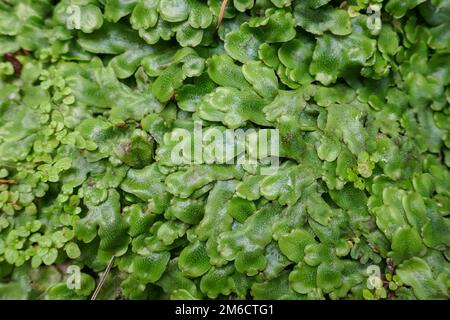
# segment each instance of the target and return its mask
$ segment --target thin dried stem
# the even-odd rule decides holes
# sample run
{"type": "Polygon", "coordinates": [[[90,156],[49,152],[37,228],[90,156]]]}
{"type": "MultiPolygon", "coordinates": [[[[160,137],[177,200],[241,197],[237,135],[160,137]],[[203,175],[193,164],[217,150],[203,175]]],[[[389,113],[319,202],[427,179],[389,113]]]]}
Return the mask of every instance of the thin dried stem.
{"type": "Polygon", "coordinates": [[[0,179],[0,184],[14,184],[17,182],[14,180],[6,180],[0,179]]]}
{"type": "Polygon", "coordinates": [[[222,22],[223,17],[225,9],[227,5],[228,0],[223,0],[223,1],[221,5],[219,14],[218,18],[218,22],[217,25],[216,30],[218,30],[222,22]]]}
{"type": "Polygon", "coordinates": [[[110,260],[104,272],[101,277],[99,282],[91,298],[91,300],[96,300],[97,297],[102,287],[103,286],[107,276],[111,269],[115,259],[115,256],[113,256],[110,260]]]}

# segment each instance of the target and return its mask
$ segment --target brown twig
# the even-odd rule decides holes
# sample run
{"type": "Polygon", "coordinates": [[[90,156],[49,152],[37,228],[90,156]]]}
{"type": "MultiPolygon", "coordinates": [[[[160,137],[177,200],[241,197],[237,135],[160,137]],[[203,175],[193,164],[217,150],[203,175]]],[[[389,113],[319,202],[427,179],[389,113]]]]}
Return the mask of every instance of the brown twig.
{"type": "Polygon", "coordinates": [[[22,69],[22,65],[20,62],[13,53],[5,53],[3,57],[13,65],[14,71],[16,76],[20,76],[22,69]]]}
{"type": "Polygon", "coordinates": [[[17,182],[14,180],[6,180],[0,179],[0,184],[14,184],[17,182]]]}
{"type": "Polygon", "coordinates": [[[222,22],[223,17],[225,9],[227,5],[228,0],[223,0],[223,1],[220,8],[216,30],[218,30],[222,22]]]}

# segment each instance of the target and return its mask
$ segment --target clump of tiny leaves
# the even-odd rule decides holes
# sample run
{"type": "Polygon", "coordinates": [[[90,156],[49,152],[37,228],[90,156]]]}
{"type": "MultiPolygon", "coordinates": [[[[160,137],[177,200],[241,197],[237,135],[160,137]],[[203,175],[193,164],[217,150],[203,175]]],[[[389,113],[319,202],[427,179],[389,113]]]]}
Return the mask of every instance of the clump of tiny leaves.
{"type": "Polygon", "coordinates": [[[97,298],[108,299],[449,299],[450,251],[450,1],[442,0],[230,0],[223,4],[221,0],[1,0],[0,4],[0,299],[89,299],[110,261],[115,261],[97,298]],[[269,176],[260,174],[258,168],[231,164],[201,163],[180,165],[168,156],[175,145],[170,140],[181,129],[192,130],[194,121],[201,120],[206,128],[277,128],[280,133],[280,169],[269,176]],[[368,271],[379,268],[378,282],[368,271]]]}

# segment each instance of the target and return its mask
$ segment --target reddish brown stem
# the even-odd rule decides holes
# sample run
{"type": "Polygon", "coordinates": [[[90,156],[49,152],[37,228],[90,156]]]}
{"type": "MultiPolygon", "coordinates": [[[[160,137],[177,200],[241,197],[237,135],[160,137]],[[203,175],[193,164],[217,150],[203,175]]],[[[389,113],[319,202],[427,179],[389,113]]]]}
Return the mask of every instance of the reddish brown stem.
{"type": "Polygon", "coordinates": [[[0,179],[0,184],[14,184],[17,182],[14,180],[6,180],[0,179]]]}
{"type": "Polygon", "coordinates": [[[216,30],[218,30],[222,22],[223,17],[225,9],[227,5],[228,0],[223,0],[223,1],[220,8],[216,30]]]}
{"type": "Polygon", "coordinates": [[[20,62],[13,53],[6,53],[4,56],[6,60],[10,62],[13,66],[14,70],[16,76],[20,76],[22,69],[22,65],[20,62]]]}

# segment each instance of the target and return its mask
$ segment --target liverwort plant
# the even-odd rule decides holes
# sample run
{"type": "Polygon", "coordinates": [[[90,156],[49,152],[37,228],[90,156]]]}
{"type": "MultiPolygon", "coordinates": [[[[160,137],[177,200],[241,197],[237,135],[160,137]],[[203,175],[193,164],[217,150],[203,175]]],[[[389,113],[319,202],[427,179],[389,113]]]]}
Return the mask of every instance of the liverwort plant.
{"type": "Polygon", "coordinates": [[[450,1],[440,0],[233,0],[0,0],[0,299],[440,299],[449,299],[450,281],[450,21],[450,1]]]}
{"type": "Polygon", "coordinates": [[[195,128],[191,131],[184,128],[180,128],[169,133],[164,141],[172,147],[171,154],[171,163],[175,165],[205,164],[235,164],[247,166],[253,166],[269,164],[269,167],[265,166],[260,169],[262,175],[270,171],[272,173],[278,169],[279,161],[279,134],[278,129],[260,129],[257,131],[253,128],[245,129],[226,129],[223,127],[217,127],[211,126],[203,130],[202,121],[196,120],[193,125],[195,128]]]}

